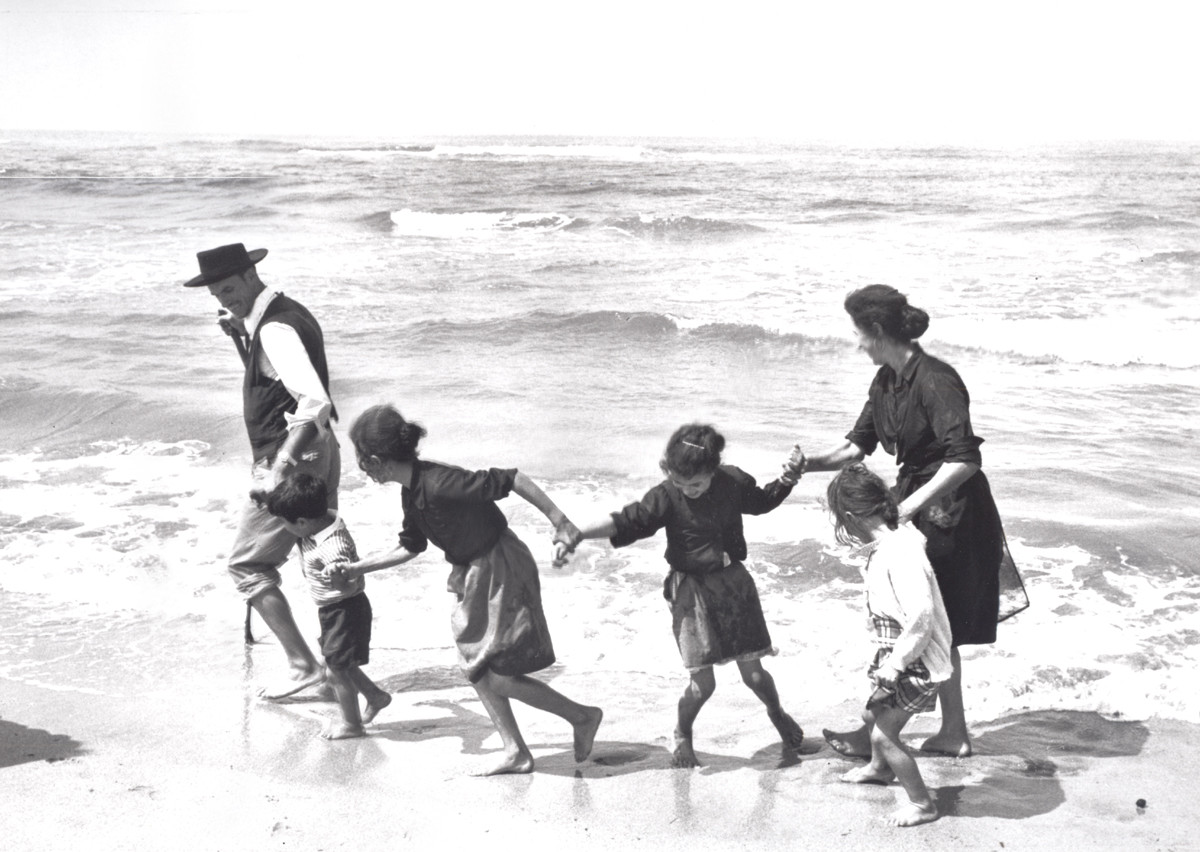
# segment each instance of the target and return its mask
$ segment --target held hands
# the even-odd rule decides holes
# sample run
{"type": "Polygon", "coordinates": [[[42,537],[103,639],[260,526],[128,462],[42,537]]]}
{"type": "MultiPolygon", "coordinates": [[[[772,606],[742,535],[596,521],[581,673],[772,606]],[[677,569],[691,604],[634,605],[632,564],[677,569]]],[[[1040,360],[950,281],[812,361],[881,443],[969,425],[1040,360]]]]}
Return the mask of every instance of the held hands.
{"type": "Polygon", "coordinates": [[[322,570],[322,578],[327,582],[338,588],[344,588],[360,573],[354,569],[350,563],[335,563],[325,566],[322,570]]]}
{"type": "Polygon", "coordinates": [[[791,453],[787,461],[783,466],[783,472],[779,478],[784,484],[793,485],[800,479],[805,471],[807,464],[807,460],[799,444],[795,444],[791,453]]]}
{"type": "Polygon", "coordinates": [[[565,516],[556,527],[553,542],[555,546],[553,561],[553,567],[562,568],[569,560],[569,556],[583,539],[581,531],[565,516]]]}

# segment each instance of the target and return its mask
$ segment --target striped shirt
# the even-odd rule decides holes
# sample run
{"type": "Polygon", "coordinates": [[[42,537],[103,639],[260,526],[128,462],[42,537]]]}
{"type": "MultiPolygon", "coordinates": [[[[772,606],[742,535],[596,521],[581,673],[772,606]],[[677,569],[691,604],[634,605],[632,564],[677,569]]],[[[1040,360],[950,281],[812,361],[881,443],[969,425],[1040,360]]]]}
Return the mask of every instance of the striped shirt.
{"type": "Polygon", "coordinates": [[[329,565],[357,561],[357,554],[354,542],[343,520],[339,516],[329,526],[312,536],[300,539],[298,543],[302,572],[308,583],[311,595],[319,607],[352,597],[364,591],[365,579],[361,574],[342,586],[335,586],[322,577],[322,570],[329,565]]]}

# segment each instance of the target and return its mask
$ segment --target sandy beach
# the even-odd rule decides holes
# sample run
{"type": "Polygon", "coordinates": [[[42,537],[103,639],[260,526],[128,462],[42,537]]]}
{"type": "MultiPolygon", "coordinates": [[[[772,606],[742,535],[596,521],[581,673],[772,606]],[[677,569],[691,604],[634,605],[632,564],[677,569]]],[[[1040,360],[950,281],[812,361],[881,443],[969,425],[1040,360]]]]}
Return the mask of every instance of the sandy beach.
{"type": "MultiPolygon", "coordinates": [[[[930,826],[896,830],[881,823],[902,790],[838,783],[849,764],[822,744],[819,728],[851,720],[856,703],[792,702],[790,708],[806,728],[806,752],[799,760],[785,758],[765,715],[731,669],[718,669],[718,691],[700,718],[696,742],[702,769],[670,769],[668,738],[681,681],[639,675],[603,679],[557,666],[547,674],[558,689],[604,706],[607,714],[590,761],[574,763],[569,730],[559,720],[519,706],[517,713],[538,763],[533,775],[475,779],[466,773],[500,746],[482,707],[450,666],[425,665],[408,652],[377,652],[369,670],[396,697],[364,739],[327,743],[316,736],[332,705],[309,699],[271,705],[251,697],[253,661],[274,662],[275,648],[266,643],[248,651],[245,671],[166,676],[163,690],[117,698],[0,681],[4,717],[0,721],[0,833],[9,849],[36,850],[445,848],[499,842],[510,848],[665,849],[817,848],[972,849],[1200,849],[1194,783],[1200,726],[1172,720],[1107,718],[1095,712],[1032,710],[989,720],[972,719],[977,755],[967,759],[920,757],[920,767],[945,816],[930,826]]],[[[914,747],[937,724],[936,716],[916,718],[907,737],[914,747]]],[[[790,661],[778,658],[773,668],[784,678],[790,661]]]]}

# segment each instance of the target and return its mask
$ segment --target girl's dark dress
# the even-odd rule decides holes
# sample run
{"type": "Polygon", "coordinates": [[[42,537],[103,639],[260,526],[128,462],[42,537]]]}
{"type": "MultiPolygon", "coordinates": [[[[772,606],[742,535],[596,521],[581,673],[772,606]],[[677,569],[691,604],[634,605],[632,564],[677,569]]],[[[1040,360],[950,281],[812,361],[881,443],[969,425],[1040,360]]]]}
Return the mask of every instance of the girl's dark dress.
{"type": "Polygon", "coordinates": [[[452,614],[452,627],[463,671],[473,683],[490,670],[501,675],[520,675],[538,671],[554,663],[555,657],[541,599],[537,565],[527,546],[508,528],[507,519],[494,502],[510,494],[518,471],[494,469],[474,471],[428,461],[416,460],[411,481],[402,487],[404,518],[399,545],[414,553],[425,551],[429,541],[443,550],[452,567],[447,589],[456,595],[457,604],[452,614]]]}
{"type": "Polygon", "coordinates": [[[748,661],[775,653],[753,579],[742,563],[748,553],[742,523],[742,514],[764,514],[780,505],[793,488],[776,480],[760,488],[752,477],[734,466],[720,466],[705,494],[691,500],[668,480],[654,487],[640,500],[611,515],[618,532],[609,541],[616,548],[650,536],[665,527],[668,535],[665,557],[671,569],[664,583],[664,595],[671,604],[674,633],[685,668],[693,671],[732,661],[748,661]]]}
{"type": "MultiPolygon", "coordinates": [[[[968,393],[956,371],[947,364],[926,354],[914,343],[914,352],[898,376],[890,366],[880,367],[869,389],[869,398],[852,431],[845,436],[869,456],[880,443],[887,453],[895,455],[899,469],[896,490],[901,501],[929,481],[945,462],[981,464],[980,438],[974,435],[970,424],[968,393]]],[[[1024,600],[1024,591],[1006,548],[1001,521],[986,477],[980,469],[971,478],[920,511],[913,522],[927,538],[926,552],[934,569],[951,624],[954,646],[995,642],[1003,575],[1005,589],[1024,600]]]]}

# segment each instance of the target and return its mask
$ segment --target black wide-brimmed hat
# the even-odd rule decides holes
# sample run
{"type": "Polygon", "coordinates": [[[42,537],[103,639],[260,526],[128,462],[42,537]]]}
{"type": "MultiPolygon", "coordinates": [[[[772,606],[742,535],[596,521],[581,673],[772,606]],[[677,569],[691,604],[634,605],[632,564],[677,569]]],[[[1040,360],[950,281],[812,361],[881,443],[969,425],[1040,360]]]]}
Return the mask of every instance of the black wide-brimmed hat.
{"type": "Polygon", "coordinates": [[[236,243],[197,253],[201,274],[184,283],[184,287],[194,287],[205,286],[237,274],[254,266],[268,254],[267,249],[258,249],[247,252],[242,243],[236,243]]]}

